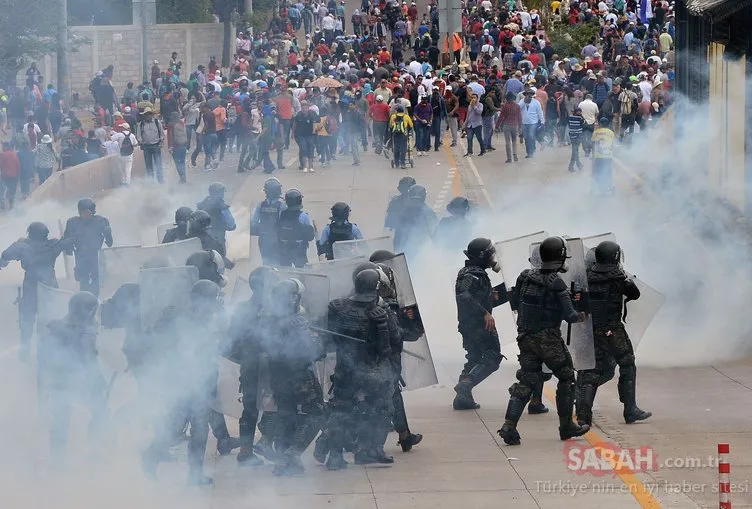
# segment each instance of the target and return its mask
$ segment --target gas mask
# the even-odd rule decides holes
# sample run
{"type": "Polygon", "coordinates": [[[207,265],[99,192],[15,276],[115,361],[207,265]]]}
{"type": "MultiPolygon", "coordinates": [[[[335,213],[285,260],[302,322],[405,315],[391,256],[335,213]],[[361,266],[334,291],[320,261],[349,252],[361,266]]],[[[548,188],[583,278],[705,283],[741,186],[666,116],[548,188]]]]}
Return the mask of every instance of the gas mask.
{"type": "Polygon", "coordinates": [[[376,269],[379,274],[380,280],[378,291],[379,295],[384,299],[396,299],[396,284],[394,278],[393,272],[390,267],[383,264],[378,264],[376,269]]]}
{"type": "Polygon", "coordinates": [[[216,266],[217,270],[218,277],[216,282],[222,289],[227,285],[228,281],[227,277],[224,274],[225,270],[225,266],[224,261],[222,257],[215,249],[211,251],[212,256],[212,260],[216,266]]]}
{"type": "Polygon", "coordinates": [[[494,272],[499,273],[501,272],[501,267],[502,269],[500,262],[497,257],[497,256],[495,249],[489,261],[489,268],[491,268],[494,272]]]}

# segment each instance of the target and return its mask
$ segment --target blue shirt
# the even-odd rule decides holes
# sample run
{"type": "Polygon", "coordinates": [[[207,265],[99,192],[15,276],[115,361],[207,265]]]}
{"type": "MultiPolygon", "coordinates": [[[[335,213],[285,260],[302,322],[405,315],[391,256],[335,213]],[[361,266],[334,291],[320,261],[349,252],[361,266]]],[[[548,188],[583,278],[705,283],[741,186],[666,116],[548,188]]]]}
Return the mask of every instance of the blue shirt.
{"type": "Polygon", "coordinates": [[[265,203],[272,204],[279,202],[279,212],[287,209],[286,204],[282,201],[278,199],[272,202],[265,200],[258,204],[255,209],[251,219],[251,228],[253,232],[261,225],[260,210],[265,203]]]}
{"type": "Polygon", "coordinates": [[[221,216],[223,220],[223,226],[225,230],[230,231],[234,231],[237,227],[236,222],[229,208],[229,207],[221,209],[221,216]]]}
{"type": "Polygon", "coordinates": [[[545,123],[544,115],[540,104],[536,98],[532,98],[529,104],[522,99],[519,103],[521,111],[522,121],[523,125],[528,125],[541,123],[545,123]]]}
{"type": "MultiPolygon", "coordinates": [[[[330,224],[326,224],[323,230],[319,239],[318,244],[323,247],[327,242],[329,238],[330,228],[330,224]]],[[[356,240],[364,239],[363,238],[362,234],[357,224],[352,223],[352,230],[353,238],[356,240]]]]}

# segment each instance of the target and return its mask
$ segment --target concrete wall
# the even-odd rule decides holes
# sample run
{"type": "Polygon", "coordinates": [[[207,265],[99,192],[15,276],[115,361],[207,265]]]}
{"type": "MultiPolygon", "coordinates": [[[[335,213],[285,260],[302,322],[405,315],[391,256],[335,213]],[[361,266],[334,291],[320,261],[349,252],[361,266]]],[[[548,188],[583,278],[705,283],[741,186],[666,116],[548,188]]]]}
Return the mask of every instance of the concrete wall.
{"type": "MultiPolygon", "coordinates": [[[[88,85],[95,73],[111,64],[114,65],[113,86],[120,97],[128,81],[132,81],[137,84],[142,80],[142,37],[141,27],[136,25],[93,26],[72,27],[71,31],[77,35],[91,40],[91,44],[80,45],[78,51],[70,53],[69,58],[71,90],[79,93],[82,100],[88,101],[91,97],[88,91],[88,85]]],[[[178,52],[178,59],[183,62],[183,72],[180,76],[186,76],[200,64],[208,65],[210,55],[217,56],[217,61],[221,60],[223,37],[223,25],[219,23],[205,24],[163,24],[146,27],[149,70],[153,61],[158,59],[160,68],[166,71],[172,51],[178,52]]],[[[57,72],[56,58],[54,54],[37,63],[46,81],[55,83],[57,72]]],[[[19,84],[23,84],[24,75],[19,73],[19,84]]]]}

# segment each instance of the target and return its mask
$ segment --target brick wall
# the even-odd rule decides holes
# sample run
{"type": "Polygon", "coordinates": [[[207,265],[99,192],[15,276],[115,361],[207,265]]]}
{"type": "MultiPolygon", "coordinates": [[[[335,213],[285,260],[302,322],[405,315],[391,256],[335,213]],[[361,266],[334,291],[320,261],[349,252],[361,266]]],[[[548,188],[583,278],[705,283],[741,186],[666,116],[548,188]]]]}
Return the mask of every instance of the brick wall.
{"type": "MultiPolygon", "coordinates": [[[[69,54],[70,83],[72,91],[78,92],[83,101],[89,101],[91,97],[88,91],[88,84],[96,72],[111,64],[114,65],[113,87],[120,97],[128,81],[138,84],[142,77],[142,39],[140,26],[129,25],[123,26],[87,26],[70,28],[76,35],[88,38],[92,43],[79,46],[78,50],[69,54]]],[[[172,52],[177,51],[179,60],[183,61],[183,76],[201,64],[207,65],[210,56],[214,55],[221,61],[223,37],[223,25],[219,23],[206,24],[166,24],[147,27],[148,69],[154,60],[158,60],[160,69],[166,70],[172,52]]],[[[57,70],[56,57],[53,53],[37,63],[44,77],[44,82],[56,82],[57,70]]],[[[19,73],[19,85],[22,85],[26,75],[19,73]]]]}

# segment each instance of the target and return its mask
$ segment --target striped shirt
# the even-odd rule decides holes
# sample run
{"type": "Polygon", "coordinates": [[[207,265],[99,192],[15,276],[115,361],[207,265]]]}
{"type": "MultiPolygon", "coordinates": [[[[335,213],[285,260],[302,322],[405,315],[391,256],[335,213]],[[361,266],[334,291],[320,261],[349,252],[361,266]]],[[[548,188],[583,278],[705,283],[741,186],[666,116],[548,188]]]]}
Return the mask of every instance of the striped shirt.
{"type": "Polygon", "coordinates": [[[570,140],[577,140],[581,135],[583,131],[584,120],[581,116],[571,115],[568,118],[568,122],[569,134],[570,140]]]}

